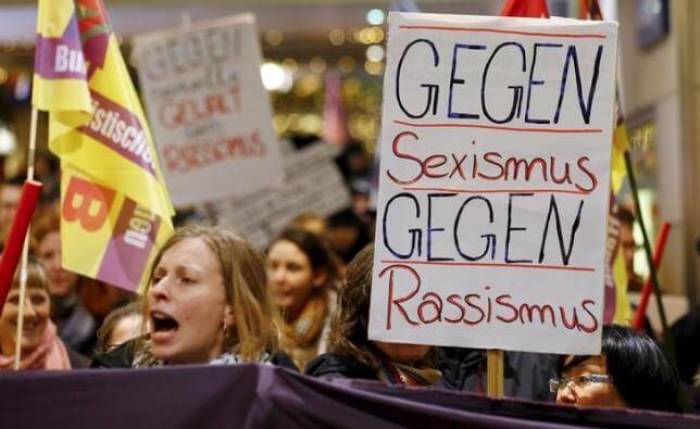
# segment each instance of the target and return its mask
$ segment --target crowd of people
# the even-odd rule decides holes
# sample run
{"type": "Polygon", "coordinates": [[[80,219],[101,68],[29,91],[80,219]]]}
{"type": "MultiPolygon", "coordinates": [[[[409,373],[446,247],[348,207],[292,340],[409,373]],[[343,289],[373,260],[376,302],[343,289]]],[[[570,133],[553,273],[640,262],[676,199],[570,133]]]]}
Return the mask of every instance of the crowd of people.
{"type": "MultiPolygon", "coordinates": [[[[276,365],[314,377],[368,379],[391,385],[429,386],[484,394],[486,390],[486,351],[377,341],[367,338],[374,253],[364,200],[353,210],[327,220],[309,213],[298,216],[260,253],[230,228],[190,224],[180,226],[158,251],[148,274],[149,282],[143,294],[137,296],[61,268],[60,221],[54,194],[35,217],[31,231],[31,257],[27,272],[27,290],[24,302],[20,302],[18,272],[0,317],[0,370],[12,370],[15,353],[18,308],[24,306],[20,369],[67,370],[81,368],[147,368],[170,365],[255,363],[276,365]],[[331,231],[334,226],[351,224],[360,231],[347,240],[335,242],[331,231]]],[[[676,412],[692,409],[690,395],[699,360],[688,362],[689,355],[682,357],[685,378],[679,379],[676,361],[668,361],[655,339],[624,326],[604,326],[600,356],[564,356],[519,352],[505,352],[504,389],[505,396],[570,405],[645,409],[676,412]]],[[[9,180],[0,187],[0,227],[6,233],[18,201],[20,180],[9,180]]]]}

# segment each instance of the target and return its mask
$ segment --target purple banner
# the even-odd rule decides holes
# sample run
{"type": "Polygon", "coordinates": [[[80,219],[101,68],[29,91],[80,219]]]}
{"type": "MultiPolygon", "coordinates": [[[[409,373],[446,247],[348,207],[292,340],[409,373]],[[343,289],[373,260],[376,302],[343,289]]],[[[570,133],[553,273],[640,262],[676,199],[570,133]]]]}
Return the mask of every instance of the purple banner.
{"type": "Polygon", "coordinates": [[[310,378],[268,365],[237,365],[233,366],[197,366],[164,368],[149,370],[85,370],[69,372],[33,372],[0,374],[0,423],[3,428],[19,429],[40,427],[137,429],[142,428],[348,428],[517,428],[545,429],[587,427],[626,428],[700,428],[700,418],[673,414],[620,410],[584,409],[508,399],[494,400],[481,396],[446,390],[419,388],[390,388],[375,383],[344,380],[330,382],[310,378]]]}

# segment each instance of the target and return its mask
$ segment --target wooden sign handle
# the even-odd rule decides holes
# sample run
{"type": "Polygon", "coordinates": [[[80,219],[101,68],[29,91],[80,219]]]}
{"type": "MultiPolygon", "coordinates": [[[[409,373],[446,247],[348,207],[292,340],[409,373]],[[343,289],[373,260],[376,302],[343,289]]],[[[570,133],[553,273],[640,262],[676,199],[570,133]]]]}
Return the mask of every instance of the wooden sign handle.
{"type": "Polygon", "coordinates": [[[504,383],[504,355],[503,350],[495,349],[487,350],[487,394],[490,398],[499,399],[503,397],[504,383]]]}

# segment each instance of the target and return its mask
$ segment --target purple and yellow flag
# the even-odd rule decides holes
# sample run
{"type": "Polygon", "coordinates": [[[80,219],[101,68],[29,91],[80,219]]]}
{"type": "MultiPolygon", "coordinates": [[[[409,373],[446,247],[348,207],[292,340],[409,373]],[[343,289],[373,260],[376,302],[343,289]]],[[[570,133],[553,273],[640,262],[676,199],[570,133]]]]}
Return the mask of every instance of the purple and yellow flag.
{"type": "Polygon", "coordinates": [[[63,266],[67,269],[130,290],[137,290],[145,281],[145,273],[156,248],[172,231],[171,217],[174,212],[163,179],[150,131],[101,0],[39,0],[33,99],[34,106],[49,113],[49,147],[61,160],[61,230],[63,266]]]}

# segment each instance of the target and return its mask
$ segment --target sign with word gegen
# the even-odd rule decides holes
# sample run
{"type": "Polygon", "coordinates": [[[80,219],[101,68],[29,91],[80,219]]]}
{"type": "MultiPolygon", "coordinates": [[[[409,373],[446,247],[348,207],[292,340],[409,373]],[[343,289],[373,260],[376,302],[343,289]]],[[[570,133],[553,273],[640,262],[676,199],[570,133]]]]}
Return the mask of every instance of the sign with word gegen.
{"type": "Polygon", "coordinates": [[[618,24],[609,22],[392,13],[389,19],[388,57],[385,76],[380,176],[369,338],[382,341],[557,353],[592,354],[599,352],[603,310],[604,262],[618,24]]]}
{"type": "Polygon", "coordinates": [[[262,84],[260,69],[261,57],[254,16],[247,14],[196,25],[191,28],[147,34],[135,38],[134,53],[150,120],[171,197],[176,207],[233,196],[239,197],[281,182],[283,173],[274,131],[269,97],[262,84]]]}

